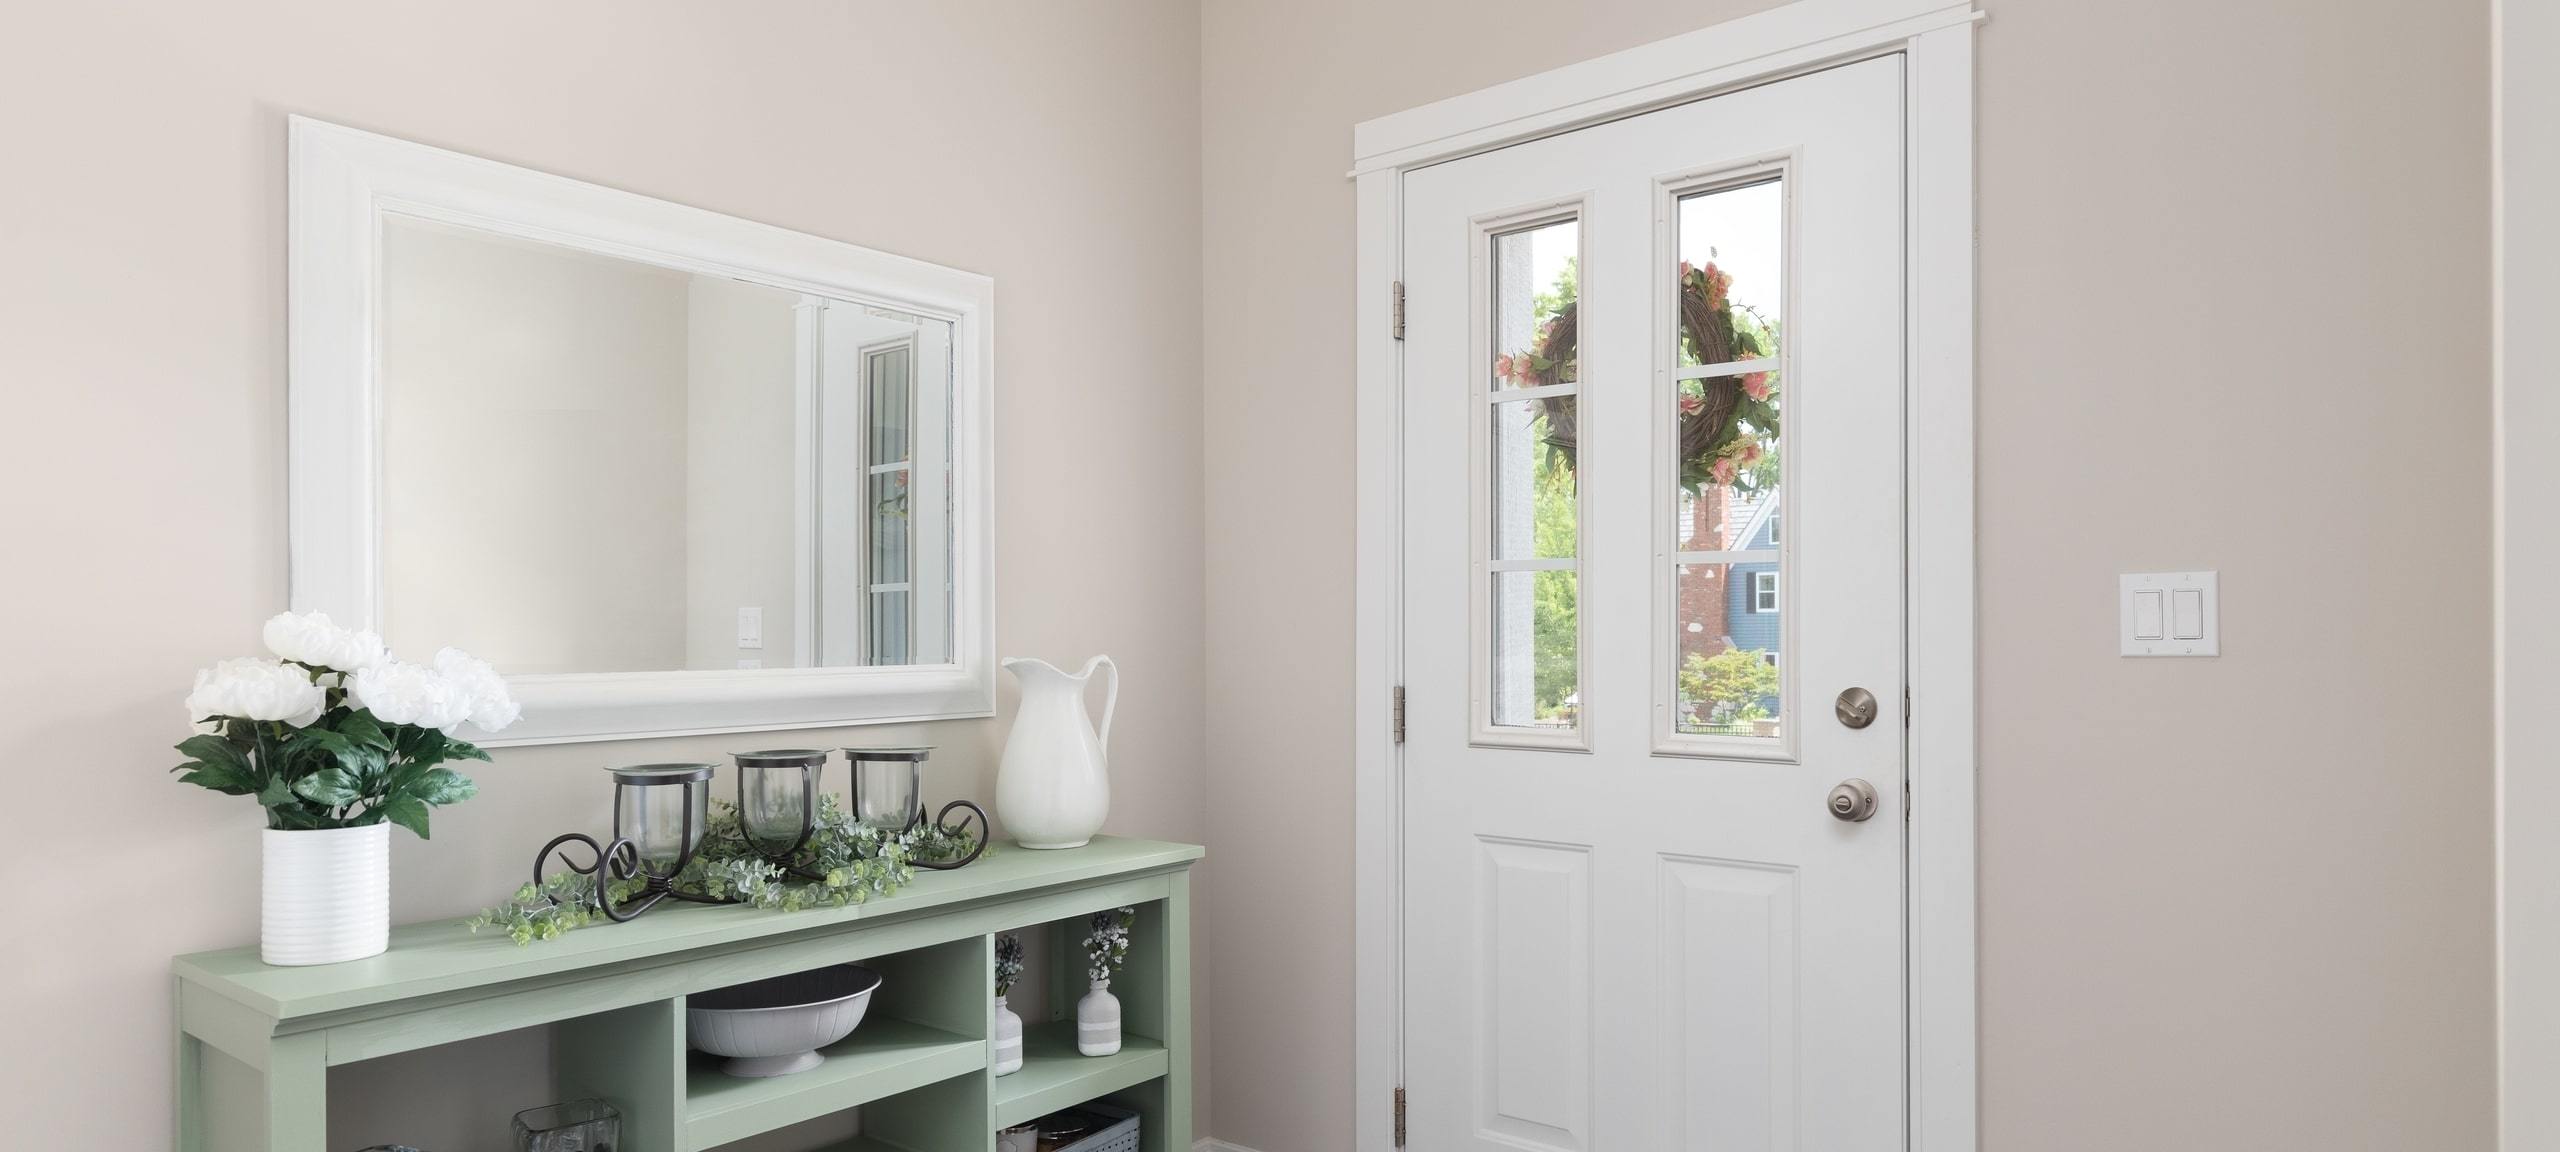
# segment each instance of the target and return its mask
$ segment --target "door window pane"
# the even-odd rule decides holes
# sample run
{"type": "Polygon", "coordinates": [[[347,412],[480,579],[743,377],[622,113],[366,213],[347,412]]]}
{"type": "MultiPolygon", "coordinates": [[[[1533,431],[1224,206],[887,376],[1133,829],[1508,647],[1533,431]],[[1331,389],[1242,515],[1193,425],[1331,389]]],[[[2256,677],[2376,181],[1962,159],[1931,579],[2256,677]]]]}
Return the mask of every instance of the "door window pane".
{"type": "Polygon", "coordinates": [[[1493,389],[1544,387],[1575,382],[1578,378],[1577,274],[1579,247],[1579,220],[1567,220],[1496,236],[1493,242],[1493,389]]]}
{"type": "Polygon", "coordinates": [[[1786,605],[1783,552],[1781,313],[1784,277],[1783,184],[1775,179],[1683,197],[1677,217],[1679,319],[1673,411],[1662,415],[1676,427],[1676,475],[1663,478],[1678,492],[1673,523],[1676,645],[1674,730],[1680,734],[1770,739],[1780,736],[1785,713],[1782,636],[1786,605]]]}
{"type": "Polygon", "coordinates": [[[1578,725],[1580,709],[1577,607],[1578,575],[1572,570],[1506,571],[1492,574],[1493,681],[1491,685],[1491,723],[1498,727],[1573,729],[1578,725]]]}
{"type": "Polygon", "coordinates": [[[1573,730],[1579,725],[1580,622],[1576,604],[1579,561],[1577,270],[1580,238],[1579,221],[1570,218],[1492,236],[1487,330],[1491,375],[1478,434],[1484,437],[1477,491],[1484,493],[1481,566],[1489,608],[1489,649],[1477,665],[1489,700],[1481,720],[1497,728],[1573,730]]]}
{"type": "Polygon", "coordinates": [[[1559,441],[1569,445],[1576,422],[1578,396],[1569,394],[1491,404],[1489,461],[1492,494],[1491,555],[1494,560],[1573,557],[1577,551],[1578,499],[1573,455],[1559,441]]]}

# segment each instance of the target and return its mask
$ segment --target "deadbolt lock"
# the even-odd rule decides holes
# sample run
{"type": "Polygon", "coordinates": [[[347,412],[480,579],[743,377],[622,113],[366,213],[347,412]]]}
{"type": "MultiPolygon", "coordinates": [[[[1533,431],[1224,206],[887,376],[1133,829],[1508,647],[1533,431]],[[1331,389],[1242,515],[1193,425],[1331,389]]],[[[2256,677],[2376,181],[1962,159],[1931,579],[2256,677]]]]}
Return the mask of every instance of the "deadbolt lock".
{"type": "Polygon", "coordinates": [[[1862,779],[1850,779],[1836,786],[1828,795],[1827,808],[1834,817],[1845,822],[1863,822],[1869,820],[1878,810],[1878,797],[1872,785],[1862,779]]]}
{"type": "Polygon", "coordinates": [[[1877,716],[1878,703],[1874,695],[1864,687],[1851,687],[1841,692],[1835,701],[1835,716],[1842,725],[1851,729],[1862,729],[1871,725],[1877,716]]]}

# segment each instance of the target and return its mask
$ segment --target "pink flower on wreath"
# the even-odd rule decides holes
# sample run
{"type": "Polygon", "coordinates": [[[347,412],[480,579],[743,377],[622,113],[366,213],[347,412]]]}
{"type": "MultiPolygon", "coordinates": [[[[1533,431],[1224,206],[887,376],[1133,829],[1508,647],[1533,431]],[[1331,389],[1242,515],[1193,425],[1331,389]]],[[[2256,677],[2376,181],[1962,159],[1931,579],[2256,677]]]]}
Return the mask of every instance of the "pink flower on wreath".
{"type": "Polygon", "coordinates": [[[1500,380],[1508,381],[1513,378],[1514,368],[1514,361],[1511,355],[1505,354],[1497,356],[1493,364],[1493,375],[1500,380]]]}
{"type": "Polygon", "coordinates": [[[1763,451],[1760,443],[1755,440],[1744,442],[1734,454],[1740,466],[1749,467],[1759,462],[1763,451]]]}
{"type": "Polygon", "coordinates": [[[1696,416],[1704,409],[1704,402],[1703,397],[1697,395],[1685,393],[1679,397],[1677,403],[1678,409],[1683,416],[1696,416]]]}
{"type": "Polygon", "coordinates": [[[1769,374],[1765,372],[1743,374],[1740,380],[1740,388],[1754,401],[1766,401],[1770,394],[1769,374]]]}
{"type": "Polygon", "coordinates": [[[1736,475],[1736,464],[1731,456],[1719,456],[1710,467],[1711,474],[1719,485],[1732,485],[1736,475]]]}

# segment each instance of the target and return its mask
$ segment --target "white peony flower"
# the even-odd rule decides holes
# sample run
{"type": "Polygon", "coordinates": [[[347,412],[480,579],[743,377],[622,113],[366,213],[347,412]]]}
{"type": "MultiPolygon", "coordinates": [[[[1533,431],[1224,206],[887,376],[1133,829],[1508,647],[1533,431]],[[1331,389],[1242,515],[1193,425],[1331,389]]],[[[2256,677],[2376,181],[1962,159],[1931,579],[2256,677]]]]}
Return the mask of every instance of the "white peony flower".
{"type": "Polygon", "coordinates": [[[280,662],[256,658],[239,658],[221,661],[211,669],[200,670],[185,702],[191,719],[199,723],[215,717],[262,721],[281,721],[300,728],[318,719],[326,709],[326,693],[304,669],[280,662]]]}
{"type": "Polygon", "coordinates": [[[454,691],[448,680],[430,667],[398,661],[386,661],[348,674],[344,684],[351,703],[370,712],[378,722],[442,729],[453,729],[468,717],[467,704],[454,691]]]}
{"type": "Polygon", "coordinates": [[[432,665],[459,701],[461,711],[476,728],[494,734],[512,724],[520,715],[521,709],[513,699],[505,681],[490,664],[456,648],[446,647],[436,653],[432,665]]]}
{"type": "Polygon", "coordinates": [[[337,625],[324,613],[316,611],[304,614],[280,613],[265,623],[262,636],[269,649],[283,660],[353,673],[379,664],[389,657],[383,640],[375,632],[350,630],[337,625]]]}

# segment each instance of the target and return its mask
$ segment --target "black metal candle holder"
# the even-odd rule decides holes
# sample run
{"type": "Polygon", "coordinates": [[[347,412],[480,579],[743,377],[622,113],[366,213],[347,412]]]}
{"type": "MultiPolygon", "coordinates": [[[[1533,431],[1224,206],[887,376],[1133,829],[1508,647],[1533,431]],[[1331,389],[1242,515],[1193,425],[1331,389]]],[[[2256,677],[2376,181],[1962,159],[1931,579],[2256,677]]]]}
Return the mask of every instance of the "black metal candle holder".
{"type": "MultiPolygon", "coordinates": [[[[668,898],[703,904],[731,904],[738,899],[691,892],[675,886],[706,834],[708,786],[716,767],[706,763],[670,763],[608,768],[615,781],[614,826],[611,841],[603,843],[581,832],[556,836],[537,853],[533,878],[538,889],[556,853],[563,866],[594,879],[598,908],[615,923],[632,920],[668,898]],[[664,826],[666,798],[655,790],[679,787],[672,839],[664,826]],[[617,905],[612,895],[614,883],[642,880],[642,891],[617,905]],[[583,865],[565,847],[580,844],[592,854],[583,865]]],[[[825,875],[800,866],[796,860],[815,832],[826,752],[807,748],[737,753],[739,837],[745,847],[790,876],[823,883],[825,875]],[[787,846],[779,848],[770,801],[797,791],[797,826],[787,846]],[[775,781],[774,773],[798,774],[775,781]]],[[[929,747],[846,748],[852,766],[855,819],[890,834],[904,834],[922,825],[926,819],[921,792],[921,766],[931,753],[929,747]]],[[[970,801],[954,800],[933,817],[936,830],[953,837],[975,829],[974,844],[967,856],[947,861],[909,860],[916,869],[951,870],[971,864],[984,853],[990,827],[985,811],[970,801]]]]}

